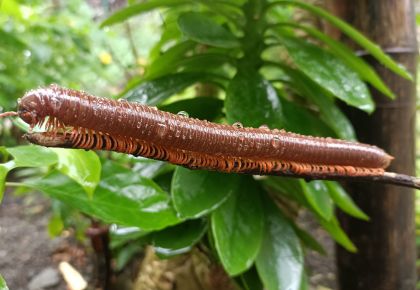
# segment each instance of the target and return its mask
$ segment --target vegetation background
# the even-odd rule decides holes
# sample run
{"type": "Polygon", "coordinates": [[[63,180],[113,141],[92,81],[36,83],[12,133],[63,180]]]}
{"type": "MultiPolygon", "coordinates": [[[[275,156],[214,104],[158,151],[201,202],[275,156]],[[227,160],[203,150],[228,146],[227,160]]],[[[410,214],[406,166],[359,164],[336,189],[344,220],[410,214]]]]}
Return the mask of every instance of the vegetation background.
{"type": "MultiPolygon", "coordinates": [[[[28,89],[54,83],[111,98],[123,98],[148,104],[175,113],[183,111],[193,117],[243,126],[282,128],[304,134],[350,139],[356,139],[352,126],[340,109],[338,103],[342,102],[368,112],[375,110],[366,83],[391,98],[395,97],[369,66],[349,49],[322,32],[324,23],[336,26],[390,69],[406,78],[410,76],[369,41],[342,21],[306,2],[251,0],[245,6],[242,0],[218,1],[172,1],[168,0],[130,1],[126,7],[124,1],[23,1],[1,0],[0,8],[0,104],[5,110],[14,109],[18,98],[28,89]]],[[[85,233],[90,229],[109,225],[109,247],[112,252],[114,273],[121,273],[131,261],[143,253],[149,258],[146,246],[151,244],[159,258],[204,257],[198,264],[206,264],[208,271],[203,277],[217,277],[204,287],[221,286],[250,289],[309,289],[309,281],[303,255],[312,251],[325,252],[319,242],[296,221],[304,211],[340,245],[350,251],[357,250],[338,224],[334,211],[336,207],[357,218],[368,219],[338,183],[281,178],[257,178],[189,170],[156,161],[116,154],[42,148],[24,145],[19,137],[28,128],[20,120],[4,120],[1,128],[2,160],[0,174],[5,201],[11,196],[25,197],[25,202],[33,203],[34,190],[50,198],[46,205],[51,212],[46,230],[52,238],[72,234],[82,245],[95,240],[85,233]]],[[[6,247],[2,273],[19,266],[9,260],[6,247]]],[[[104,270],[108,267],[98,262],[90,272],[91,283],[95,283],[95,270],[104,270]]],[[[109,259],[103,251],[95,256],[106,264],[109,259]]],[[[17,289],[8,277],[4,275],[11,289],[17,289]]],[[[26,284],[33,273],[21,280],[26,284]]],[[[34,229],[27,229],[29,237],[34,229]]],[[[180,282],[171,276],[168,280],[180,282]]]]}

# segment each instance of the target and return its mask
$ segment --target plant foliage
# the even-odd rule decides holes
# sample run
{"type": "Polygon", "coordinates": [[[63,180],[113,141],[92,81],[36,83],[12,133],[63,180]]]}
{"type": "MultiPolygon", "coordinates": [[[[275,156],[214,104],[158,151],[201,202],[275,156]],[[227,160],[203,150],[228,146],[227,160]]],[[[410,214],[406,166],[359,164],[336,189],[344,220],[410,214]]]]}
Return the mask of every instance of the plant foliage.
{"type": "MultiPolygon", "coordinates": [[[[300,1],[236,0],[210,1],[152,0],[130,4],[102,21],[102,27],[126,23],[133,17],[155,10],[164,18],[160,39],[150,51],[149,62],[143,75],[133,77],[126,85],[121,97],[151,105],[173,112],[186,111],[192,116],[218,122],[241,122],[244,126],[280,128],[304,134],[350,139],[355,139],[353,128],[337,104],[338,99],[370,114],[375,109],[366,82],[391,98],[395,97],[369,65],[355,55],[350,49],[313,27],[300,24],[293,20],[291,11],[296,8],[303,9],[335,25],[392,71],[406,78],[412,77],[369,40],[349,25],[322,9],[300,1]]],[[[229,275],[238,277],[237,282],[245,289],[257,289],[263,285],[265,289],[305,289],[307,281],[303,256],[306,249],[324,250],[313,237],[295,224],[293,207],[276,206],[280,200],[308,209],[328,233],[342,246],[350,251],[357,250],[340,227],[334,213],[335,205],[356,218],[368,219],[338,183],[273,177],[260,178],[190,170],[156,161],[114,154],[110,158],[100,159],[92,152],[58,149],[53,150],[32,146],[1,148],[6,162],[0,165],[2,193],[8,172],[19,167],[40,167],[39,173],[17,184],[38,190],[70,207],[108,223],[133,229],[128,237],[114,232],[113,241],[115,249],[132,239],[152,243],[160,256],[168,257],[189,251],[196,243],[208,245],[229,275]]],[[[0,33],[8,37],[0,40],[16,47],[24,54],[29,43],[3,29],[0,33]]],[[[33,85],[19,83],[32,78],[23,77],[15,81],[15,87],[33,85]]],[[[35,64],[27,73],[36,75],[42,66],[35,64]]],[[[0,72],[0,84],[5,81],[6,74],[0,72]]],[[[136,252],[139,248],[130,248],[130,253],[136,252]]],[[[56,31],[70,36],[69,31],[56,31]]],[[[38,62],[46,61],[40,55],[38,62]]]]}

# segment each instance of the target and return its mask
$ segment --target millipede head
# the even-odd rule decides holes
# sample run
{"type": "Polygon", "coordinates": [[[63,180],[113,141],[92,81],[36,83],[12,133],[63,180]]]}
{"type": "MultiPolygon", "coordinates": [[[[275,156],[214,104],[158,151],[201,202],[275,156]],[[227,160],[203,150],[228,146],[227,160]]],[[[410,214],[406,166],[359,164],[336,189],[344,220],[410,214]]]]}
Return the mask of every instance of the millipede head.
{"type": "Polygon", "coordinates": [[[21,119],[25,122],[29,124],[36,124],[43,116],[41,115],[43,111],[41,99],[40,95],[35,91],[33,90],[28,92],[20,99],[18,99],[18,114],[21,119]]]}

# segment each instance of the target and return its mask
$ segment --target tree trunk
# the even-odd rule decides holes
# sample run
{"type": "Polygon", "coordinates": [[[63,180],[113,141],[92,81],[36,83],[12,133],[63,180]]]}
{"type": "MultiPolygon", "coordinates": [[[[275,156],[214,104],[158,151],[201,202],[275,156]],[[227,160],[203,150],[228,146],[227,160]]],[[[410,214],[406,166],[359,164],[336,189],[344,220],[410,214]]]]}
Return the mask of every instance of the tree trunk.
{"type": "MultiPolygon", "coordinates": [[[[358,254],[352,254],[337,246],[338,279],[341,290],[373,289],[378,290],[415,290],[416,277],[415,264],[416,257],[414,211],[414,190],[390,185],[366,184],[348,184],[347,188],[357,204],[371,217],[370,222],[363,222],[340,213],[340,219],[344,229],[358,248],[358,254]]],[[[415,82],[407,81],[386,69],[367,54],[366,58],[371,64],[398,98],[393,102],[374,89],[370,90],[377,104],[377,110],[371,115],[349,108],[347,112],[355,127],[359,140],[366,143],[374,144],[384,149],[396,158],[388,170],[413,175],[415,171],[415,142],[414,138],[415,114],[415,82]]],[[[394,59],[408,68],[415,78],[417,62],[417,53],[416,32],[413,0],[343,0],[339,1],[329,0],[329,8],[342,18],[360,30],[368,37],[377,43],[394,59]]],[[[336,36],[343,38],[335,29],[336,36]]]]}

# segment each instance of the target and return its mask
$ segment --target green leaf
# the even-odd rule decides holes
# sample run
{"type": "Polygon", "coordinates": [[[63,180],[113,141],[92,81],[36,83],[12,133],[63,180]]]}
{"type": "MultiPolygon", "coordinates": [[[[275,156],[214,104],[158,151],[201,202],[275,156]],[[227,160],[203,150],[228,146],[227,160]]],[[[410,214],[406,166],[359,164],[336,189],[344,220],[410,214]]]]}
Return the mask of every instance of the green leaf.
{"type": "Polygon", "coordinates": [[[179,73],[167,75],[153,80],[147,81],[143,83],[131,90],[124,96],[128,101],[132,101],[136,102],[145,103],[149,105],[154,105],[158,104],[164,100],[188,87],[197,82],[209,79],[209,75],[204,73],[193,73],[188,72],[184,73],[179,73]]]}
{"type": "Polygon", "coordinates": [[[331,130],[320,118],[303,107],[299,106],[295,103],[287,100],[285,98],[281,98],[281,102],[285,121],[285,129],[288,131],[298,133],[305,135],[318,136],[334,136],[334,131],[331,130]]]}
{"type": "Polygon", "coordinates": [[[350,25],[337,17],[331,14],[325,10],[316,6],[304,2],[298,1],[284,0],[280,0],[271,3],[270,5],[279,5],[277,4],[286,5],[291,5],[296,6],[311,12],[316,15],[321,17],[337,27],[362,47],[365,49],[374,57],[385,66],[394,72],[403,77],[409,80],[413,80],[412,76],[402,65],[398,64],[391,58],[383,52],[381,48],[376,44],[371,41],[358,31],[350,25]]]}
{"type": "Polygon", "coordinates": [[[112,25],[122,22],[133,16],[153,10],[159,8],[163,8],[177,6],[187,4],[191,4],[192,1],[188,0],[187,1],[181,0],[152,0],[140,3],[128,6],[118,11],[106,19],[101,23],[101,27],[112,25]]]}
{"type": "Polygon", "coordinates": [[[250,71],[239,71],[230,83],[227,90],[226,95],[225,106],[227,119],[229,123],[240,122],[245,126],[256,127],[263,125],[267,125],[273,128],[283,128],[284,124],[282,113],[281,103],[277,95],[276,91],[268,81],[262,78],[262,77],[258,72],[250,71]]]}
{"type": "Polygon", "coordinates": [[[365,220],[369,220],[369,217],[356,205],[352,199],[346,192],[339,183],[330,181],[324,181],[324,183],[328,188],[330,196],[335,203],[345,212],[352,216],[365,220]]]}
{"type": "Polygon", "coordinates": [[[302,242],[305,246],[306,247],[319,253],[323,255],[327,254],[323,246],[308,232],[300,228],[296,225],[292,224],[293,227],[297,235],[302,242]]]}
{"type": "Polygon", "coordinates": [[[282,37],[282,43],[287,49],[289,54],[300,70],[321,86],[348,104],[370,113],[374,110],[374,104],[367,87],[363,81],[359,78],[358,74],[345,65],[341,60],[319,47],[298,38],[282,37]]]}
{"type": "Polygon", "coordinates": [[[260,196],[262,192],[257,182],[250,177],[246,177],[241,180],[241,185],[234,194],[230,195],[229,199],[211,214],[211,225],[217,251],[225,270],[232,276],[241,273],[251,267],[259,251],[263,236],[264,222],[263,217],[263,213],[260,196]]]}
{"type": "Polygon", "coordinates": [[[259,253],[256,262],[257,271],[263,282],[266,290],[277,290],[282,289],[295,290],[299,289],[302,273],[303,275],[303,256],[299,241],[292,227],[289,223],[275,206],[270,199],[265,199],[265,205],[266,227],[265,236],[259,253]]]}
{"type": "Polygon", "coordinates": [[[121,225],[138,227],[145,231],[157,230],[178,223],[179,221],[174,210],[171,206],[169,196],[164,192],[151,180],[134,174],[129,169],[124,173],[120,173],[109,176],[104,176],[92,197],[87,196],[82,187],[77,183],[66,176],[54,171],[42,179],[28,181],[24,184],[42,191],[51,197],[59,200],[72,207],[92,216],[102,220],[107,223],[116,223],[121,225]]]}
{"type": "Polygon", "coordinates": [[[247,271],[240,275],[240,281],[244,289],[245,290],[264,290],[262,283],[254,266],[247,271]]]}
{"type": "Polygon", "coordinates": [[[310,206],[304,194],[300,179],[283,177],[277,177],[272,176],[265,178],[261,181],[264,185],[269,187],[276,192],[286,196],[288,198],[297,202],[297,203],[306,207],[310,206]]]}
{"type": "Polygon", "coordinates": [[[196,12],[188,12],[179,16],[178,23],[180,29],[185,36],[199,43],[206,44],[211,46],[227,48],[234,48],[239,46],[240,44],[237,38],[233,34],[211,18],[206,15],[207,14],[196,12]]]}
{"type": "Polygon", "coordinates": [[[47,226],[48,230],[48,235],[49,233],[50,238],[54,238],[59,236],[62,232],[64,228],[64,224],[62,218],[58,215],[53,215],[50,219],[47,226]]]}
{"type": "Polygon", "coordinates": [[[375,70],[360,57],[357,56],[349,47],[342,43],[334,39],[322,32],[315,28],[294,23],[290,22],[291,23],[281,23],[284,25],[291,26],[303,30],[310,35],[322,41],[327,44],[330,49],[332,53],[341,58],[341,60],[345,62],[347,66],[351,68],[359,74],[362,79],[370,83],[374,87],[384,94],[392,99],[396,98],[394,94],[387,86],[378,75],[375,70]]]}
{"type": "Polygon", "coordinates": [[[196,44],[191,41],[184,41],[173,46],[157,57],[146,70],[145,79],[154,79],[163,75],[166,74],[172,73],[177,66],[177,62],[185,55],[187,51],[191,50],[196,44]]]}
{"type": "Polygon", "coordinates": [[[293,88],[317,105],[321,113],[321,117],[334,131],[338,137],[345,139],[352,140],[356,139],[354,130],[350,122],[334,103],[329,96],[327,92],[305,75],[299,71],[285,66],[280,67],[291,77],[293,88]]]}
{"type": "Polygon", "coordinates": [[[9,290],[9,289],[4,279],[0,273],[0,290],[9,290]]]}
{"type": "Polygon", "coordinates": [[[173,175],[171,190],[174,206],[181,217],[190,218],[195,218],[203,215],[215,209],[228,199],[231,194],[236,190],[239,184],[240,178],[238,175],[207,171],[195,170],[191,170],[181,167],[177,167],[173,175]]]}
{"type": "Polygon", "coordinates": [[[186,221],[178,225],[172,226],[158,232],[153,233],[153,243],[154,249],[157,255],[161,258],[167,258],[176,255],[180,254],[185,253],[191,250],[194,245],[199,242],[202,237],[207,230],[207,223],[203,220],[197,219],[199,220],[192,220],[186,221]]]}
{"type": "Polygon", "coordinates": [[[311,206],[320,216],[326,220],[330,220],[333,215],[333,203],[332,203],[329,195],[329,191],[327,187],[322,180],[315,180],[307,183],[301,179],[300,181],[301,185],[305,196],[308,202],[311,206]]]}
{"type": "Polygon", "coordinates": [[[58,158],[58,163],[57,168],[64,174],[65,174],[80,184],[84,189],[88,195],[92,196],[96,187],[100,180],[101,167],[101,163],[97,155],[94,151],[89,151],[69,149],[55,148],[51,149],[57,154],[58,158]]]}
{"type": "Polygon", "coordinates": [[[187,112],[190,117],[196,118],[204,120],[213,120],[222,115],[223,101],[214,97],[198,97],[191,99],[187,99],[178,101],[159,107],[160,110],[167,111],[175,114],[181,111],[187,112]]]}
{"type": "Polygon", "coordinates": [[[355,246],[340,226],[335,216],[331,216],[333,217],[328,221],[322,218],[318,217],[318,221],[323,228],[328,232],[335,241],[346,249],[351,252],[357,252],[357,248],[355,246]]]}
{"type": "Polygon", "coordinates": [[[51,149],[44,147],[33,145],[26,145],[20,146],[15,147],[7,148],[7,150],[14,158],[14,167],[39,167],[52,165],[57,163],[58,159],[56,154],[51,149]]]}

